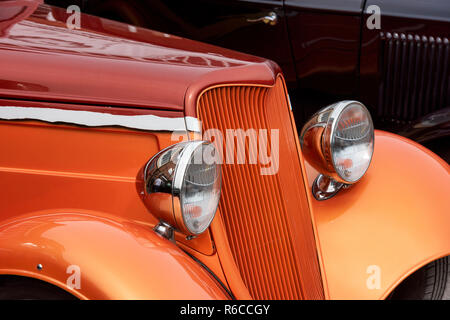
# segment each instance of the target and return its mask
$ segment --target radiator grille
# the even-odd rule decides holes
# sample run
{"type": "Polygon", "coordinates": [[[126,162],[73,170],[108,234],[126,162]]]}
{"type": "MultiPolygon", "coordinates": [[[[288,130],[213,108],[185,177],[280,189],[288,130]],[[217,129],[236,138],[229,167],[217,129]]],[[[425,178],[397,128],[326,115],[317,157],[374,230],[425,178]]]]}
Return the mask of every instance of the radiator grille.
{"type": "MultiPolygon", "coordinates": [[[[243,279],[253,298],[260,299],[322,299],[324,295],[322,285],[312,224],[302,180],[302,175],[288,108],[283,81],[280,77],[273,88],[249,86],[227,86],[210,89],[199,98],[198,111],[204,130],[213,128],[218,129],[225,134],[225,129],[279,129],[280,150],[279,171],[273,175],[261,175],[260,170],[263,165],[259,164],[223,164],[223,178],[222,195],[219,207],[222,214],[232,252],[243,279]]],[[[250,150],[247,143],[246,150],[248,155],[250,150]]]]}
{"type": "Polygon", "coordinates": [[[386,120],[396,120],[400,122],[407,123],[447,106],[449,102],[449,65],[450,47],[448,38],[430,37],[400,33],[381,32],[380,37],[381,41],[380,50],[381,84],[380,83],[377,112],[380,118],[386,120]]]}

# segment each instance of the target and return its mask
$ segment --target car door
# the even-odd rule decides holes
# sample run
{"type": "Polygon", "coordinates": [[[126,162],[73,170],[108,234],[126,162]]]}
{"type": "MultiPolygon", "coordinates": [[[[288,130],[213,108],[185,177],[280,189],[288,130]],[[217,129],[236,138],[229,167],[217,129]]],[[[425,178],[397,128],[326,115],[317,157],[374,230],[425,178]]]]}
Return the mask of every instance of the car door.
{"type": "Polygon", "coordinates": [[[358,87],[358,72],[361,20],[363,0],[284,0],[285,12],[295,60],[296,74],[298,81],[298,90],[290,95],[294,105],[297,109],[296,116],[301,125],[302,119],[308,119],[311,114],[323,106],[344,99],[355,99],[358,87]]]}

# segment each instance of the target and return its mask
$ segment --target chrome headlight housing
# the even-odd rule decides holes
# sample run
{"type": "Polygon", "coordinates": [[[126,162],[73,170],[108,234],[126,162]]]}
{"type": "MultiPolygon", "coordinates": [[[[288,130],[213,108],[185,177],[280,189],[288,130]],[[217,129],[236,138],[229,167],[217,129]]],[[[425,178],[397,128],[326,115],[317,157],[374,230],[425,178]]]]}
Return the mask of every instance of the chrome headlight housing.
{"type": "Polygon", "coordinates": [[[364,105],[356,101],[342,101],[322,109],[311,118],[303,128],[300,137],[303,154],[310,164],[324,176],[316,178],[314,194],[318,200],[327,199],[333,195],[344,185],[354,184],[361,179],[369,167],[372,158],[374,147],[374,126],[369,112],[364,105]]]}
{"type": "Polygon", "coordinates": [[[145,203],[152,213],[165,222],[186,235],[197,235],[203,233],[210,225],[214,217],[219,203],[221,188],[221,169],[219,163],[207,163],[209,158],[204,156],[206,154],[210,155],[217,152],[215,148],[209,141],[194,141],[175,144],[161,151],[148,162],[144,170],[145,192],[145,203]]]}

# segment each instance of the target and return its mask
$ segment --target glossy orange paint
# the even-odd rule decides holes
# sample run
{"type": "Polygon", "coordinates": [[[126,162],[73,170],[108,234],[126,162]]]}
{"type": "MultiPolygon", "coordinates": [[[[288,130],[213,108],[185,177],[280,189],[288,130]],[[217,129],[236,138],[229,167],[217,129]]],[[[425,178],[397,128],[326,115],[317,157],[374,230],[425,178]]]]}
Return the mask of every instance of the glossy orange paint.
{"type": "MultiPolygon", "coordinates": [[[[67,289],[64,284],[69,275],[65,273],[69,264],[79,265],[85,277],[86,284],[78,291],[70,291],[78,297],[99,299],[110,298],[228,298],[220,286],[204,269],[173,244],[159,238],[152,230],[158,219],[144,205],[141,193],[143,186],[141,171],[146,162],[158,151],[174,143],[171,132],[150,132],[111,127],[93,128],[61,124],[56,125],[34,121],[0,121],[0,147],[2,151],[0,158],[0,230],[0,274],[15,274],[36,277],[67,289]],[[166,276],[177,281],[177,286],[166,288],[172,282],[164,283],[166,276]],[[98,244],[98,255],[93,259],[93,243],[98,244]],[[39,273],[36,269],[37,263],[42,263],[45,269],[39,273]],[[49,231],[45,229],[57,230],[54,237],[48,239],[49,231]],[[122,277],[125,282],[110,280],[113,276],[117,278],[122,277]],[[161,269],[148,266],[157,262],[161,269]],[[109,265],[98,268],[101,261],[109,265]],[[33,233],[34,228],[43,232],[33,233]],[[132,234],[137,228],[138,236],[132,234]],[[137,255],[133,259],[127,255],[137,255]],[[180,290],[184,286],[188,291],[180,290]]],[[[175,237],[182,247],[195,256],[209,256],[208,261],[212,266],[218,265],[218,256],[213,248],[209,231],[189,242],[181,233],[175,237]]],[[[0,104],[34,107],[42,107],[98,110],[94,107],[10,100],[2,100],[0,104]]],[[[142,114],[142,110],[117,110],[109,108],[109,112],[124,112],[130,114],[142,114]]],[[[187,132],[180,132],[176,135],[187,140],[187,132]]],[[[214,267],[214,272],[220,276],[221,270],[214,267]]],[[[162,115],[160,111],[144,111],[156,114],[162,115]]],[[[177,112],[171,116],[183,116],[177,112]]]]}
{"type": "Polygon", "coordinates": [[[11,222],[4,222],[0,227],[0,274],[13,274],[36,278],[53,284],[82,299],[229,299],[227,295],[208,272],[201,267],[174,244],[158,235],[148,228],[125,219],[121,219],[96,212],[83,212],[73,209],[67,209],[61,212],[50,210],[46,212],[35,212],[25,217],[17,217],[11,222]],[[75,273],[68,267],[75,266],[79,271],[79,288],[69,285],[78,283],[68,278],[75,273]],[[38,264],[42,264],[42,270],[37,269],[38,264]]]}
{"type": "MultiPolygon", "coordinates": [[[[323,264],[326,284],[330,299],[384,299],[407,276],[422,266],[436,259],[450,254],[450,204],[448,197],[450,186],[450,172],[449,165],[430,151],[416,143],[396,135],[376,130],[375,139],[375,149],[372,162],[366,174],[359,182],[347,189],[340,191],[335,197],[321,202],[314,199],[309,191],[309,200],[315,221],[323,264]],[[379,267],[382,285],[378,288],[368,287],[367,282],[373,271],[370,266],[379,267]]],[[[309,190],[317,172],[305,161],[306,165],[309,190]]]]}
{"type": "MultiPolygon", "coordinates": [[[[219,210],[210,230],[189,241],[180,233],[175,234],[178,247],[159,237],[150,229],[158,222],[142,201],[142,167],[157,152],[175,142],[169,132],[149,132],[112,127],[90,128],[61,124],[55,125],[34,121],[0,121],[0,273],[32,276],[65,288],[68,264],[80,265],[82,273],[82,290],[68,290],[80,298],[228,298],[217,282],[181,250],[185,250],[207,265],[239,298],[251,298],[232,255],[222,219],[226,213],[219,210]],[[36,263],[42,263],[45,268],[40,272],[36,270],[36,263]]],[[[198,98],[205,89],[216,85],[235,84],[270,87],[274,85],[280,69],[270,61],[172,36],[90,16],[82,16],[82,31],[68,31],[65,26],[67,15],[64,10],[41,5],[29,19],[8,26],[8,34],[0,38],[0,52],[2,67],[0,74],[0,105],[43,107],[133,115],[150,114],[168,117],[196,116],[198,98]],[[15,35],[25,36],[20,42],[15,35]]],[[[310,195],[310,186],[317,173],[305,162],[303,167],[306,191],[300,199],[302,211],[312,218],[326,299],[385,298],[402,279],[427,262],[450,253],[449,204],[446,198],[449,188],[449,166],[430,152],[407,139],[377,131],[374,156],[370,169],[361,181],[328,201],[318,202],[310,195]],[[382,274],[381,289],[367,289],[367,266],[380,266],[382,274]]],[[[286,147],[302,156],[298,142],[293,133],[286,147]]],[[[183,131],[180,136],[194,138],[198,135],[183,131]]],[[[296,130],[292,120],[282,127],[296,130]]],[[[298,222],[296,240],[302,234],[298,222]]],[[[282,192],[289,192],[289,185],[284,184],[282,192]]]]}
{"type": "MultiPolygon", "coordinates": [[[[123,24],[82,14],[82,30],[68,31],[65,23],[68,16],[63,10],[42,4],[28,19],[9,25],[9,33],[0,38],[0,54],[2,58],[2,71],[0,75],[1,106],[38,107],[100,112],[124,115],[138,115],[149,114],[167,117],[180,117],[195,113],[185,109],[185,94],[222,81],[234,81],[272,84],[275,64],[263,59],[177,37],[139,28],[134,30],[123,24]]],[[[112,127],[106,128],[90,128],[61,124],[57,126],[35,121],[0,121],[1,138],[0,142],[3,152],[0,158],[0,185],[2,189],[0,222],[34,212],[67,212],[74,213],[86,211],[120,217],[151,229],[158,221],[143,204],[140,193],[142,189],[141,170],[150,157],[160,150],[175,142],[170,133],[138,131],[112,127]]],[[[205,263],[220,279],[225,280],[219,259],[209,231],[189,241],[181,233],[175,233],[178,245],[205,263]]],[[[22,265],[23,270],[28,270],[26,265],[22,265]]]]}

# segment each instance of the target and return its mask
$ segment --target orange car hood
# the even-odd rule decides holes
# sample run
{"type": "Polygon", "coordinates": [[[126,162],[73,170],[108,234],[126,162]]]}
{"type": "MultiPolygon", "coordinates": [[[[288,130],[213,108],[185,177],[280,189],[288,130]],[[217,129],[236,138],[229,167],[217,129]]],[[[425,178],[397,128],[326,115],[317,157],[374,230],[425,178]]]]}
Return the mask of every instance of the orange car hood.
{"type": "Polygon", "coordinates": [[[19,98],[52,101],[66,101],[106,105],[118,105],[169,110],[183,110],[187,93],[194,84],[196,93],[208,86],[220,83],[250,83],[273,84],[274,75],[279,72],[278,66],[273,62],[260,58],[158,32],[140,28],[88,15],[81,14],[81,29],[71,31],[66,24],[70,15],[65,10],[41,4],[30,17],[12,24],[0,39],[0,50],[2,69],[0,77],[0,97],[19,98]]]}

